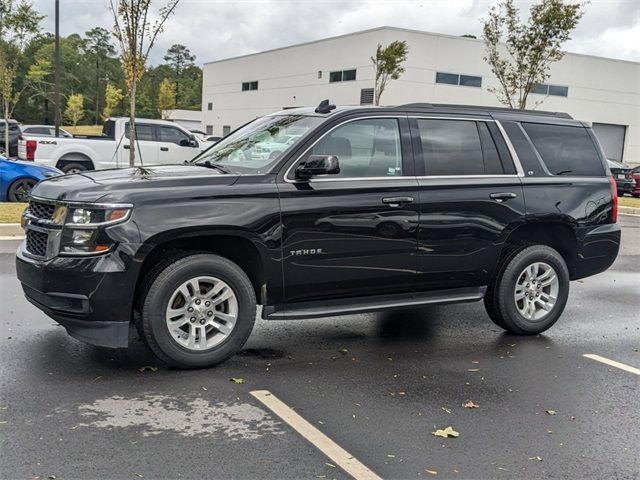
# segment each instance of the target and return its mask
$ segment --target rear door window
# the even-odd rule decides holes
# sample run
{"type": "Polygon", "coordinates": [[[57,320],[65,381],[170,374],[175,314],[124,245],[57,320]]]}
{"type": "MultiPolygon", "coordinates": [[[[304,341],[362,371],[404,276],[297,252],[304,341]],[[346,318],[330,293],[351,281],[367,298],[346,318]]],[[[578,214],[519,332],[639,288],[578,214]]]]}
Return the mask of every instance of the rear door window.
{"type": "MultiPolygon", "coordinates": [[[[137,140],[142,141],[154,141],[153,126],[149,124],[136,124],[136,136],[137,140]]],[[[126,124],[125,137],[129,139],[129,123],[126,124]]]]}
{"type": "Polygon", "coordinates": [[[601,176],[605,174],[604,168],[598,152],[587,130],[583,127],[530,123],[521,123],[522,126],[538,153],[547,170],[554,175],[593,176],[601,176]]]}
{"type": "Polygon", "coordinates": [[[422,148],[425,174],[429,176],[485,174],[483,152],[477,127],[475,121],[461,120],[418,119],[418,126],[422,148]]]}

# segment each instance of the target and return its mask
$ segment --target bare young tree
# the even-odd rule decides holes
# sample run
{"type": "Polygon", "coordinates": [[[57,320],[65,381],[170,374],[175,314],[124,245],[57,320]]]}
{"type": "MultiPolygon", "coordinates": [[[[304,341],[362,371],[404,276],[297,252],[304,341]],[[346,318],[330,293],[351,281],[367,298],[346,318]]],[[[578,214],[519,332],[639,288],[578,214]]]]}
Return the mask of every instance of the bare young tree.
{"type": "Polygon", "coordinates": [[[109,0],[114,20],[114,35],[118,42],[121,52],[121,61],[130,103],[129,138],[129,166],[135,166],[135,144],[136,140],[135,119],[136,90],[138,81],[143,77],[148,56],[158,36],[163,30],[164,25],[169,16],[173,14],[180,0],[169,0],[158,12],[157,19],[153,22],[150,17],[151,0],[109,0]]]}
{"type": "Polygon", "coordinates": [[[520,13],[513,0],[505,0],[497,6],[492,7],[489,11],[488,18],[483,20],[483,39],[487,50],[484,59],[490,66],[499,83],[499,88],[492,87],[488,90],[495,94],[500,102],[511,108],[526,109],[529,93],[537,86],[549,78],[550,65],[564,57],[562,46],[570,37],[572,30],[576,27],[584,12],[583,8],[586,3],[569,3],[562,0],[543,0],[531,6],[529,20],[525,23],[520,20],[520,13]],[[505,36],[504,46],[500,43],[505,36]]]}
{"type": "Polygon", "coordinates": [[[402,65],[407,58],[408,50],[407,42],[395,40],[385,47],[378,43],[375,57],[370,57],[374,65],[375,71],[374,105],[379,105],[380,99],[386,87],[387,83],[391,80],[397,80],[405,70],[402,65]]]}

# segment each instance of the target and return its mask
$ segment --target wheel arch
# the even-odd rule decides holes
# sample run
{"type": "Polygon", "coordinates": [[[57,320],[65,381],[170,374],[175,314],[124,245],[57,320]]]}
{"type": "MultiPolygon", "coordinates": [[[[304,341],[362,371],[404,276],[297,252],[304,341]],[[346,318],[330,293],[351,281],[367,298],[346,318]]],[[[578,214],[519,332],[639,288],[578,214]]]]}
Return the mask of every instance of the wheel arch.
{"type": "Polygon", "coordinates": [[[569,223],[557,220],[555,221],[541,221],[529,222],[519,225],[510,231],[502,247],[501,257],[512,249],[514,245],[521,244],[539,244],[546,245],[556,250],[563,257],[572,279],[575,272],[577,260],[577,250],[578,244],[575,230],[569,223]]]}
{"type": "Polygon", "coordinates": [[[95,170],[95,165],[93,159],[85,153],[79,152],[68,152],[60,156],[56,163],[56,168],[61,169],[66,165],[73,163],[84,163],[89,164],[90,167],[89,170],[95,170]]]}
{"type": "Polygon", "coordinates": [[[143,299],[148,284],[145,280],[154,268],[167,264],[179,257],[188,255],[192,253],[210,253],[219,255],[236,263],[247,275],[254,289],[258,303],[265,303],[267,298],[267,271],[265,264],[267,251],[247,232],[223,230],[217,232],[205,231],[176,231],[164,232],[149,239],[139,251],[136,260],[141,263],[137,276],[134,298],[134,309],[138,309],[143,299]]]}

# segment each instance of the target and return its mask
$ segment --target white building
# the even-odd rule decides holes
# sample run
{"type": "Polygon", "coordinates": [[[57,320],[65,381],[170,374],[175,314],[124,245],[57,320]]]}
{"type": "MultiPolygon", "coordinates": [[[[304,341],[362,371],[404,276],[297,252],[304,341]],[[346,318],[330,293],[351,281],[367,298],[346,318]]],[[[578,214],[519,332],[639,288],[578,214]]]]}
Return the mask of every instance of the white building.
{"type": "Polygon", "coordinates": [[[203,115],[201,110],[196,110],[175,109],[171,110],[162,110],[162,118],[166,120],[172,121],[177,124],[180,125],[188,130],[202,130],[203,115]]]}
{"type": "MultiPolygon", "coordinates": [[[[498,83],[483,59],[485,48],[481,40],[389,27],[382,27],[350,34],[204,64],[203,83],[203,126],[209,134],[224,135],[252,119],[276,111],[292,107],[314,106],[327,97],[333,104],[354,105],[373,103],[374,70],[370,59],[378,43],[387,44],[395,40],[407,40],[410,52],[404,66],[406,70],[400,79],[389,83],[380,102],[388,106],[417,102],[501,106],[489,89],[498,83]]],[[[632,164],[640,164],[640,63],[586,55],[567,53],[563,60],[552,65],[548,84],[540,87],[539,93],[533,93],[528,107],[544,110],[566,112],[578,119],[592,122],[608,157],[632,164]]]]}

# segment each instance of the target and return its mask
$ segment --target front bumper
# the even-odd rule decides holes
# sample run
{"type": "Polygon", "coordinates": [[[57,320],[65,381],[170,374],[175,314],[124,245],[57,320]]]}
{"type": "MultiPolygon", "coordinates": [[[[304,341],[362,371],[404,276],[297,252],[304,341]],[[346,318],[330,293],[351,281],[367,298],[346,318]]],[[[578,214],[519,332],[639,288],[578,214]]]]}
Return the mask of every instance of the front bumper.
{"type": "Polygon", "coordinates": [[[121,244],[111,253],[95,257],[55,257],[46,261],[35,260],[24,254],[24,243],[17,252],[16,271],[27,300],[63,326],[71,336],[89,344],[114,348],[127,347],[129,340],[130,322],[132,315],[135,286],[135,273],[130,270],[132,254],[136,250],[137,244],[121,244]]]}

